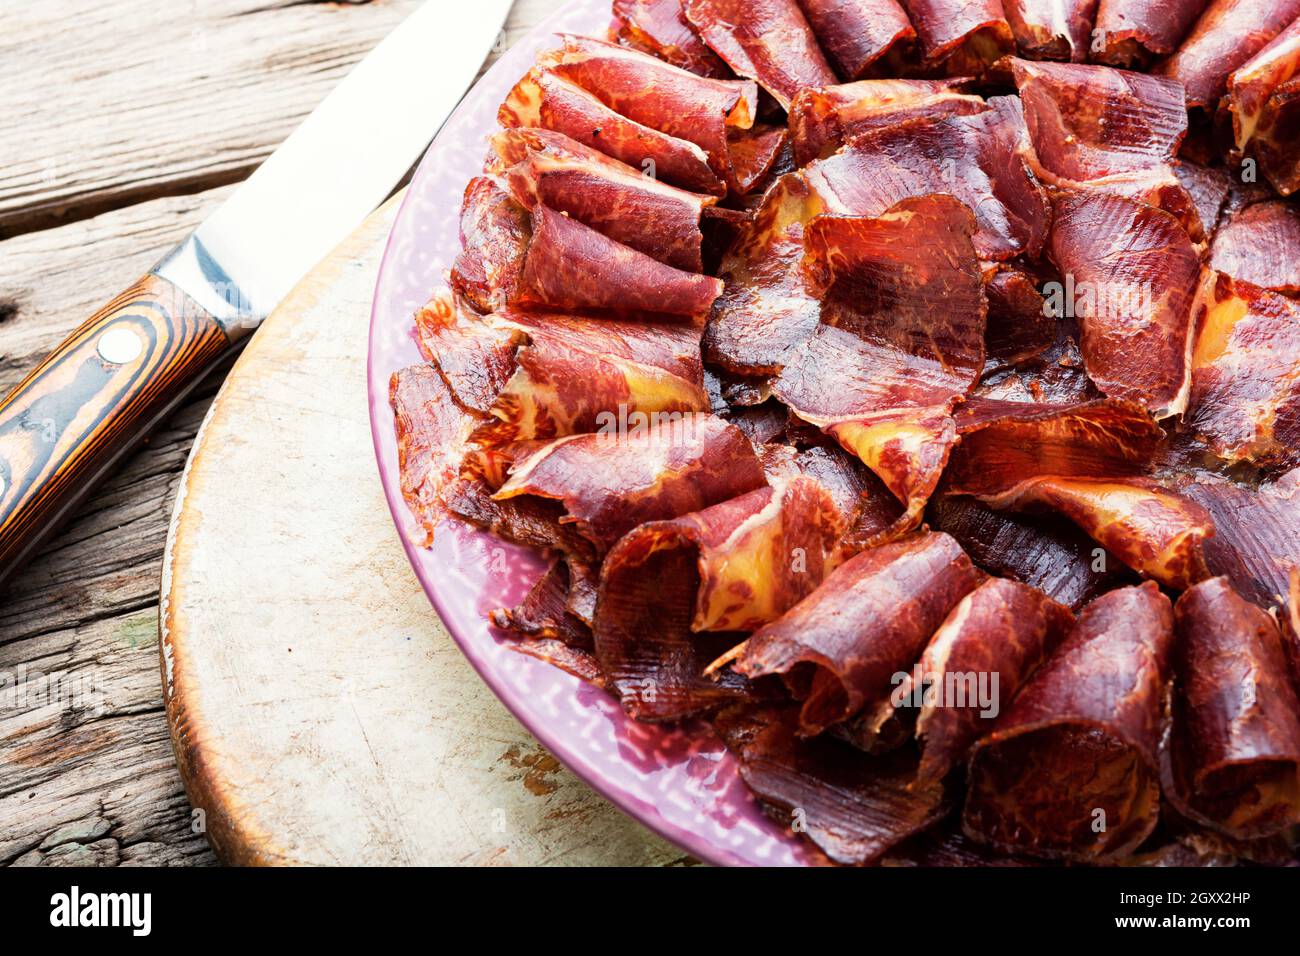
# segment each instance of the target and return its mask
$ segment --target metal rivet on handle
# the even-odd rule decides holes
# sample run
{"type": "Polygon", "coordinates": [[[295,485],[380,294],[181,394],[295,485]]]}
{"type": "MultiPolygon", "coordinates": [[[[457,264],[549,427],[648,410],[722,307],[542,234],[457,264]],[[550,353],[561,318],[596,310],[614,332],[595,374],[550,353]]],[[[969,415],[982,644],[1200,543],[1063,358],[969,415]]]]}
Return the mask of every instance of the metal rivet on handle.
{"type": "Polygon", "coordinates": [[[124,364],[130,362],[139,356],[143,348],[142,341],[136,330],[120,325],[106,331],[98,341],[97,350],[103,360],[113,364],[124,364]]]}

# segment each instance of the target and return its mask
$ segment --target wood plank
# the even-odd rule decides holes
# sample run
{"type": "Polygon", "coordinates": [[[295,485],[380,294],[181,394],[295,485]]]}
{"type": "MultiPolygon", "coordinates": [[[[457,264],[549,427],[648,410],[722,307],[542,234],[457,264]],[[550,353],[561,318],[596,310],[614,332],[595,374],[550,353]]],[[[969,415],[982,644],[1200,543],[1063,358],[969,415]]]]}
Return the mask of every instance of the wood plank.
{"type": "Polygon", "coordinates": [[[265,0],[206,0],[188,3],[124,0],[92,5],[77,0],[5,4],[0,49],[0,236],[152,197],[206,188],[243,179],[283,140],[362,56],[419,4],[419,0],[387,0],[381,3],[278,3],[265,0]]]}

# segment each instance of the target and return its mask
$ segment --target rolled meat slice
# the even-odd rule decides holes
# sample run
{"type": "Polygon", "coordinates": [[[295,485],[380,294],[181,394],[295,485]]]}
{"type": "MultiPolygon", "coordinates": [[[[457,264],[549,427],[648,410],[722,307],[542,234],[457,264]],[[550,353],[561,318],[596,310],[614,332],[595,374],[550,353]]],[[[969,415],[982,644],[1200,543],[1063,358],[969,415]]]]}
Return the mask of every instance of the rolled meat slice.
{"type": "Polygon", "coordinates": [[[1300,463],[1300,331],[1300,305],[1286,297],[1207,268],[1195,304],[1198,332],[1192,357],[1191,391],[1186,422],[1224,461],[1288,467],[1300,463]]]}
{"type": "Polygon", "coordinates": [[[829,60],[841,77],[847,80],[861,80],[880,60],[887,59],[891,51],[906,49],[915,39],[916,33],[898,0],[799,0],[800,5],[829,60]]]}
{"type": "Polygon", "coordinates": [[[610,690],[621,697],[625,711],[637,719],[670,720],[764,693],[763,688],[729,672],[715,681],[703,673],[711,658],[743,640],[742,633],[777,617],[817,586],[838,560],[837,544],[845,525],[828,491],[812,478],[798,476],[776,488],[765,487],[676,519],[641,524],[622,538],[608,555],[602,570],[594,623],[595,651],[610,690]]]}
{"type": "Polygon", "coordinates": [[[1172,588],[1183,589],[1207,576],[1203,542],[1214,534],[1214,524],[1204,508],[1144,476],[1163,432],[1138,405],[1105,400],[1062,406],[1005,403],[1000,413],[975,422],[958,420],[963,438],[950,457],[941,492],[973,496],[989,507],[1017,511],[1052,510],[1068,518],[1133,570],[1172,588]]]}
{"type": "Polygon", "coordinates": [[[1082,352],[1089,376],[1107,396],[1138,402],[1162,419],[1186,410],[1191,382],[1190,342],[1193,335],[1192,306],[1200,274],[1200,256],[1185,230],[1171,215],[1153,207],[1114,195],[1084,192],[1058,198],[1049,242],[1050,254],[1065,281],[1057,290],[1065,314],[1079,320],[1082,352]]]}
{"type": "Polygon", "coordinates": [[[735,671],[751,678],[780,674],[796,698],[802,701],[798,724],[799,735],[812,736],[888,701],[894,675],[908,671],[955,604],[980,583],[981,576],[951,536],[922,532],[899,541],[863,551],[838,567],[817,589],[778,620],[758,630],[746,642],[709,667],[714,672],[730,661],[735,671]]]}
{"type": "Polygon", "coordinates": [[[1100,862],[1118,859],[1135,850],[1153,830],[1159,817],[1160,797],[1158,752],[1173,631],[1173,609],[1153,582],[1104,594],[1085,609],[1064,641],[1024,685],[991,733],[976,744],[970,759],[966,800],[962,815],[963,830],[973,838],[1008,852],[1053,859],[1100,862]]]}
{"type": "Polygon", "coordinates": [[[918,34],[927,63],[942,69],[949,75],[980,75],[1001,58],[1015,51],[1015,38],[1004,14],[1002,0],[901,0],[918,34]]]}
{"type": "Polygon", "coordinates": [[[502,177],[517,201],[530,211],[539,204],[586,224],[604,235],[680,270],[703,272],[701,219],[705,209],[717,203],[717,197],[680,190],[555,131],[538,129],[506,129],[493,136],[489,142],[495,156],[488,169],[502,177]]]}
{"type": "Polygon", "coordinates": [[[826,736],[806,740],[798,735],[798,707],[775,705],[727,707],[711,723],[737,760],[740,777],[759,799],[767,812],[794,832],[805,836],[831,860],[844,865],[870,865],[909,837],[927,830],[947,814],[949,806],[942,783],[916,784],[916,756],[901,751],[882,757],[870,757],[826,736]]]}
{"type": "Polygon", "coordinates": [[[1244,155],[1263,119],[1272,95],[1300,71],[1300,13],[1298,19],[1283,30],[1257,53],[1233,72],[1228,78],[1226,108],[1230,112],[1232,123],[1233,146],[1237,153],[1244,155]]]}
{"type": "Polygon", "coordinates": [[[437,369],[429,365],[417,365],[395,372],[390,381],[390,403],[394,411],[399,467],[403,497],[424,533],[426,542],[431,541],[435,529],[445,515],[444,491],[455,478],[471,432],[477,421],[457,405],[447,384],[437,369]]]}
{"type": "Polygon", "coordinates": [[[531,233],[516,286],[508,298],[510,304],[525,308],[567,311],[587,309],[636,314],[659,313],[704,319],[724,285],[718,279],[674,268],[610,238],[572,218],[540,204],[533,209],[531,233]]]}
{"type": "Polygon", "coordinates": [[[546,445],[517,465],[494,498],[499,501],[526,496],[561,502],[566,522],[603,552],[637,524],[676,517],[724,501],[764,485],[765,477],[749,442],[737,428],[711,415],[702,413],[648,418],[648,424],[636,422],[625,428],[619,422],[609,431],[568,436],[546,445]]]}
{"type": "Polygon", "coordinates": [[[1021,54],[1031,59],[1085,62],[1088,58],[1094,14],[1097,8],[1097,0],[1003,0],[1003,8],[1021,54]]]}
{"type": "Polygon", "coordinates": [[[792,99],[803,87],[819,87],[836,83],[836,78],[796,0],[683,0],[684,14],[706,42],[738,75],[755,80],[775,98],[783,109],[788,110],[792,99]]]}
{"type": "Polygon", "coordinates": [[[1228,78],[1234,71],[1252,58],[1300,15],[1300,0],[1213,0],[1201,15],[1189,34],[1174,53],[1155,67],[1153,72],[1179,81],[1185,89],[1187,108],[1213,111],[1227,90],[1228,78]]]}
{"type": "Polygon", "coordinates": [[[940,80],[874,79],[828,87],[803,89],[793,100],[789,120],[795,161],[800,166],[829,156],[858,134],[915,119],[982,113],[990,108],[982,97],[962,92],[969,82],[961,78],[940,80]]]}
{"type": "Polygon", "coordinates": [[[729,150],[729,131],[751,129],[758,112],[758,88],[752,81],[720,80],[699,76],[646,54],[595,39],[566,35],[560,48],[540,55],[537,66],[588,91],[620,115],[657,131],[691,142],[706,150],[711,168],[731,186],[735,181],[729,150]]]}
{"type": "Polygon", "coordinates": [[[1240,840],[1265,837],[1300,822],[1300,705],[1293,687],[1279,626],[1273,617],[1241,597],[1225,578],[1214,578],[1197,585],[1180,597],[1176,609],[1178,637],[1174,654],[1173,712],[1166,756],[1166,796],[1182,814],[1240,840]]]}
{"type": "Polygon", "coordinates": [[[1096,7],[1095,25],[1092,36],[1092,61],[1129,69],[1144,69],[1156,58],[1173,53],[1208,4],[1210,0],[1100,0],[1096,7]]]}
{"type": "Polygon", "coordinates": [[[904,705],[919,705],[914,729],[923,751],[917,779],[926,782],[943,778],[950,769],[964,761],[971,744],[991,731],[1003,708],[1009,706],[1022,685],[1056,647],[1075,621],[1071,612],[1035,588],[1015,581],[992,577],[963,598],[935,633],[908,678],[898,686],[896,697],[904,705]]]}
{"type": "Polygon", "coordinates": [[[1210,252],[1209,265],[1211,269],[1261,288],[1293,296],[1300,294],[1300,210],[1292,203],[1274,199],[1252,204],[1227,216],[1216,232],[1210,252]]]}
{"type": "Polygon", "coordinates": [[[1296,77],[1279,86],[1270,97],[1251,145],[1252,156],[1258,159],[1260,170],[1278,193],[1284,196],[1292,196],[1300,187],[1300,77],[1296,77]]]}
{"type": "Polygon", "coordinates": [[[686,18],[682,8],[682,0],[613,0],[612,11],[617,23],[617,35],[624,44],[653,55],[673,65],[705,77],[724,79],[731,77],[731,71],[706,45],[686,18]]]}
{"type": "Polygon", "coordinates": [[[471,180],[465,190],[460,219],[460,235],[462,247],[452,266],[451,281],[453,288],[471,301],[480,312],[489,312],[504,306],[517,285],[532,227],[530,215],[494,177],[480,176],[471,180]]]}
{"type": "Polygon", "coordinates": [[[726,194],[727,185],[710,166],[710,155],[696,143],[663,132],[623,116],[603,103],[598,97],[548,70],[535,68],[516,84],[498,112],[498,123],[507,128],[541,128],[561,133],[635,168],[684,189],[720,196],[726,194]]]}

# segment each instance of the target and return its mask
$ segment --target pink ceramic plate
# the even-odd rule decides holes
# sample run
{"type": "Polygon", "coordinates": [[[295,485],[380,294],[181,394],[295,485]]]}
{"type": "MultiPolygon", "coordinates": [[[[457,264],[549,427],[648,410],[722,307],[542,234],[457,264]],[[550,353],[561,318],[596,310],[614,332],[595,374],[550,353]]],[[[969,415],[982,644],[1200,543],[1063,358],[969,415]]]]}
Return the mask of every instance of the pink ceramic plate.
{"type": "Polygon", "coordinates": [[[556,44],[556,32],[599,34],[609,23],[609,0],[575,0],[522,40],[483,77],[446,124],[421,163],[397,217],[378,278],[371,321],[368,374],[371,421],[380,474],[394,519],[413,567],[434,607],[473,666],[514,715],[563,763],[627,813],[702,860],[718,864],[790,865],[809,861],[800,843],[764,815],[739,778],[734,761],[706,725],[662,728],[629,720],[610,696],[545,663],[509,650],[508,640],[485,620],[490,609],[518,604],[544,567],[538,556],[455,521],[441,526],[431,549],[420,547],[422,536],[402,497],[388,387],[392,372],[422,361],[415,343],[413,313],[443,281],[459,248],[458,217],[464,185],[481,170],[487,136],[496,129],[496,109],[540,51],[556,44]]]}

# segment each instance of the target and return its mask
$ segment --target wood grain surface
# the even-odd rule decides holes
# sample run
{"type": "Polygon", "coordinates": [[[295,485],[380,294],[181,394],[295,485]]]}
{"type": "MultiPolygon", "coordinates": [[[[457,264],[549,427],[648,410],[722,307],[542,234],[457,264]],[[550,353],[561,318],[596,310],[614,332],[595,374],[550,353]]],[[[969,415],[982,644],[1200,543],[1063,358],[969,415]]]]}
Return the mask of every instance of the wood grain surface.
{"type": "MultiPolygon", "coordinates": [[[[0,390],[8,390],[88,315],[145,271],[210,212],[413,2],[330,4],[276,0],[179,2],[46,0],[36,4],[0,3],[0,346],[0,390]],[[150,114],[149,139],[114,134],[124,124],[135,133],[140,110],[150,114]]],[[[0,597],[0,864],[212,864],[216,858],[193,823],[168,736],[157,669],[158,588],[164,542],[180,472],[220,378],[219,371],[107,482],[0,597]],[[56,691],[67,683],[90,693],[60,697],[56,691]]],[[[559,0],[518,0],[509,18],[502,50],[560,4],[559,0]]],[[[524,748],[518,754],[520,779],[551,759],[524,748]]],[[[559,771],[563,787],[578,784],[559,771]]]]}

